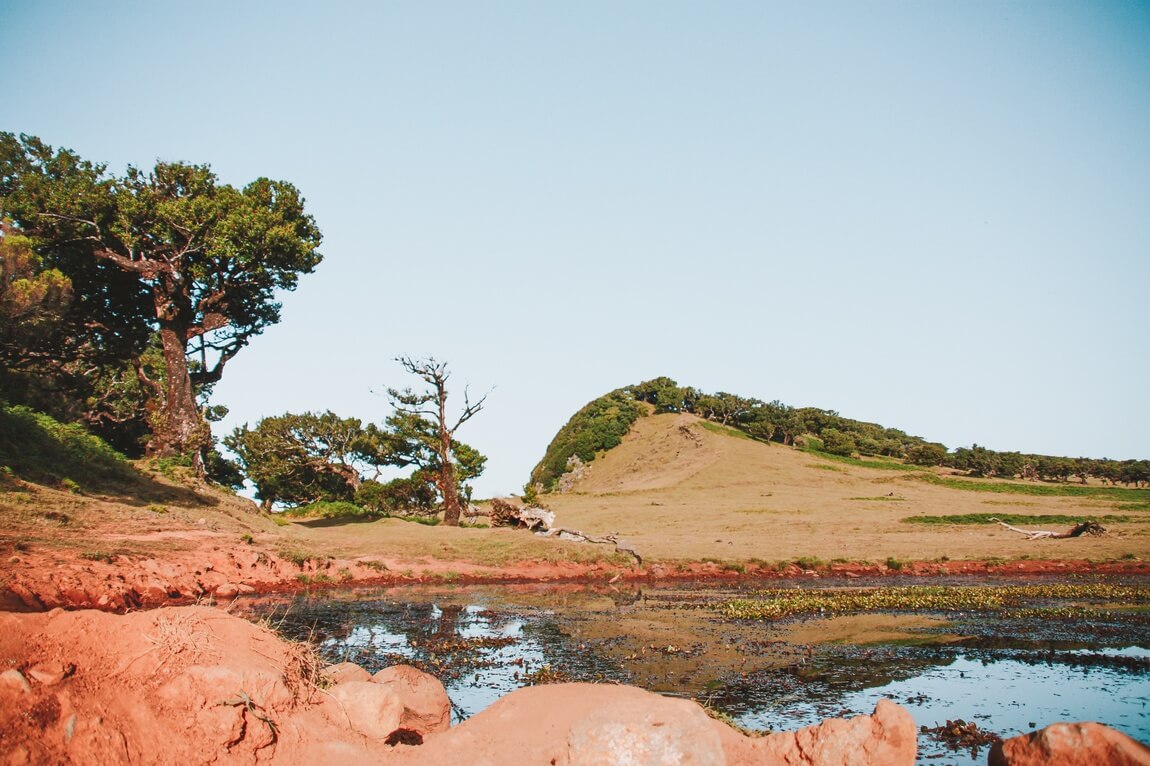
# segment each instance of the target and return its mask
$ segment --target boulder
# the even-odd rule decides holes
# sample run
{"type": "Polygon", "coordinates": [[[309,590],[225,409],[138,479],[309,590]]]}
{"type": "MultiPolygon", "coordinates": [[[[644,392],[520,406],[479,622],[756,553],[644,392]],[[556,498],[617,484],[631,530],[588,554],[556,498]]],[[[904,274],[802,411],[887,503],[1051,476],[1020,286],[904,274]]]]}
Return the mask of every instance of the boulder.
{"type": "Polygon", "coordinates": [[[403,712],[401,719],[401,727],[423,734],[445,731],[450,727],[451,703],[443,684],[433,676],[408,665],[397,665],[383,669],[374,675],[373,681],[392,690],[402,702],[403,712]]]}
{"type": "Polygon", "coordinates": [[[917,752],[917,731],[911,714],[896,703],[886,699],[880,699],[872,715],[845,719],[828,719],[817,725],[797,730],[778,733],[745,742],[763,763],[784,763],[790,766],[914,766],[917,752]]]}
{"type": "Polygon", "coordinates": [[[399,696],[391,688],[368,681],[348,681],[332,688],[329,693],[340,710],[332,717],[338,722],[342,718],[353,730],[370,739],[385,740],[400,727],[404,708],[399,696]]]}
{"type": "Polygon", "coordinates": [[[325,679],[333,686],[348,682],[355,681],[363,682],[372,680],[371,674],[357,664],[350,662],[342,662],[324,667],[320,672],[321,677],[325,679]]]}
{"type": "Polygon", "coordinates": [[[1093,766],[1097,764],[1112,766],[1150,766],[1150,748],[1122,733],[1099,723],[1086,722],[1082,723],[1056,723],[1038,731],[1015,737],[993,745],[988,760],[989,766],[1093,766]]]}
{"type": "Polygon", "coordinates": [[[716,722],[697,704],[681,700],[654,697],[646,699],[623,699],[610,703],[575,722],[567,736],[566,749],[557,761],[560,766],[613,766],[621,763],[630,766],[662,766],[666,764],[691,764],[695,766],[724,766],[727,762],[716,722]]]}

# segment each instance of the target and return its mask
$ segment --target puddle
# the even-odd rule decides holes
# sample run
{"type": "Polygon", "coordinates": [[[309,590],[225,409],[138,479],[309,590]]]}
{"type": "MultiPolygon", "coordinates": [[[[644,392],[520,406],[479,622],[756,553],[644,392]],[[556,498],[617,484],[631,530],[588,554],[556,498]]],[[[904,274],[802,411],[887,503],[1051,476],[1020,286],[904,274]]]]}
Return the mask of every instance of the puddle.
{"type": "MultiPolygon", "coordinates": [[[[262,599],[243,602],[253,618],[268,616],[287,637],[312,641],[331,662],[350,660],[373,672],[402,661],[439,676],[451,697],[456,723],[478,712],[508,692],[532,683],[564,680],[629,683],[661,693],[696,699],[723,712],[747,728],[781,730],[815,724],[823,718],[871,713],[879,698],[888,697],[908,708],[919,726],[934,726],[960,718],[1005,738],[1059,721],[1095,720],[1150,742],[1150,615],[1134,609],[1078,621],[972,614],[870,614],[765,623],[723,619],[710,606],[752,587],[677,585],[627,591],[604,587],[534,586],[417,587],[326,592],[286,600],[262,599]]],[[[926,763],[959,764],[986,763],[986,752],[953,751],[926,735],[920,736],[920,760],[926,763]]]]}

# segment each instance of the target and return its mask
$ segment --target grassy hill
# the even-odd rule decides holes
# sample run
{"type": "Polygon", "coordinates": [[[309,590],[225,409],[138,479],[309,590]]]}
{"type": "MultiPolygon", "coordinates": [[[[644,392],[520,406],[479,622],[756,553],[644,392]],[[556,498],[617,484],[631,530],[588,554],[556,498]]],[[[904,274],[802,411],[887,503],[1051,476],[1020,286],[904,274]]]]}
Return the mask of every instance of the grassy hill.
{"type": "Polygon", "coordinates": [[[600,454],[568,491],[545,496],[562,525],[596,532],[615,531],[632,542],[647,556],[673,560],[709,558],[729,563],[804,559],[891,560],[1001,557],[1078,558],[1143,557],[1150,555],[1150,491],[1088,485],[1059,485],[956,477],[947,469],[917,468],[892,459],[841,458],[750,439],[745,434],[686,413],[668,413],[639,418],[617,447],[600,454]],[[1031,542],[987,520],[994,516],[1025,527],[1068,528],[1075,519],[1100,518],[1115,536],[1031,542]]]}

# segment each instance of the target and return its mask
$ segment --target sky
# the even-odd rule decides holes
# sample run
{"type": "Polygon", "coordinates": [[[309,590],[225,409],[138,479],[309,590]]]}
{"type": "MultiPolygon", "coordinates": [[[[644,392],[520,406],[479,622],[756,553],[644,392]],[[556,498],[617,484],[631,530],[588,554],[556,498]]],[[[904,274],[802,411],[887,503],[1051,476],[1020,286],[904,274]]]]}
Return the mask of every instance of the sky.
{"type": "Polygon", "coordinates": [[[829,409],[947,444],[1071,456],[1150,459],[1150,33],[1150,2],[646,2],[220,2],[0,0],[0,130],[31,134],[119,171],[165,159],[210,164],[222,182],[241,186],[261,176],[289,181],[300,189],[324,234],[323,263],[282,298],[284,317],[230,362],[212,400],[231,409],[216,434],[284,412],[323,411],[379,422],[389,413],[385,388],[413,385],[394,358],[433,356],[450,364],[450,404],[489,392],[486,407],[457,434],[489,457],[476,497],[519,492],[554,434],[579,407],[609,390],[663,375],[697,388],[829,409]]]}

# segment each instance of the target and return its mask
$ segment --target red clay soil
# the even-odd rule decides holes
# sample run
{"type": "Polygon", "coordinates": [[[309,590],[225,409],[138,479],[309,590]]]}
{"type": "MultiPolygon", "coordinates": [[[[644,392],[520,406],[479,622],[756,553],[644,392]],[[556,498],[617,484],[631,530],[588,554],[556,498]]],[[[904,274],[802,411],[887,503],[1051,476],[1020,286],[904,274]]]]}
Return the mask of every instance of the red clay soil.
{"type": "Polygon", "coordinates": [[[809,570],[794,564],[784,568],[747,565],[743,571],[719,563],[701,562],[650,565],[638,568],[596,563],[522,561],[500,567],[427,559],[413,561],[386,558],[326,559],[295,563],[255,546],[215,547],[206,543],[192,550],[166,551],[161,558],[114,556],[109,560],[88,560],[67,552],[21,552],[8,557],[0,569],[0,611],[42,611],[55,608],[92,608],[116,612],[209,600],[225,601],[243,594],[281,592],[347,585],[442,583],[602,582],[609,580],[657,581],[820,578],[989,575],[1150,574],[1150,563],[1139,561],[1034,560],[990,561],[902,562],[894,568],[883,564],[837,563],[809,570]]]}

